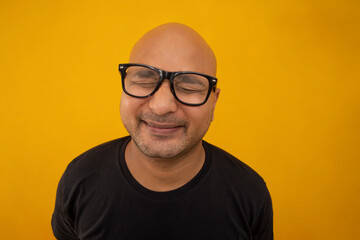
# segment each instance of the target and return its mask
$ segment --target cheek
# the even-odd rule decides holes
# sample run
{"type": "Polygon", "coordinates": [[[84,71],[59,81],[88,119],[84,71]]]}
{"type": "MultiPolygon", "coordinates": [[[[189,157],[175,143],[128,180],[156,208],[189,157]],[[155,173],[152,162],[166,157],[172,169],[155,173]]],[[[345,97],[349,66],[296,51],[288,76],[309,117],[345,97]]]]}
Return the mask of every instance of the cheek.
{"type": "Polygon", "coordinates": [[[190,123],[190,127],[196,130],[204,129],[205,128],[207,129],[212,119],[213,114],[212,113],[212,108],[198,108],[194,107],[193,109],[188,109],[188,112],[187,110],[186,114],[188,117],[188,122],[190,123]]]}
{"type": "Polygon", "coordinates": [[[120,103],[120,115],[123,122],[126,115],[129,115],[127,114],[129,107],[129,103],[125,100],[123,96],[122,97],[120,103]]]}
{"type": "Polygon", "coordinates": [[[130,120],[128,119],[136,115],[138,109],[140,108],[144,101],[143,99],[134,98],[127,95],[123,93],[121,97],[120,106],[120,114],[123,121],[126,120],[130,120]]]}

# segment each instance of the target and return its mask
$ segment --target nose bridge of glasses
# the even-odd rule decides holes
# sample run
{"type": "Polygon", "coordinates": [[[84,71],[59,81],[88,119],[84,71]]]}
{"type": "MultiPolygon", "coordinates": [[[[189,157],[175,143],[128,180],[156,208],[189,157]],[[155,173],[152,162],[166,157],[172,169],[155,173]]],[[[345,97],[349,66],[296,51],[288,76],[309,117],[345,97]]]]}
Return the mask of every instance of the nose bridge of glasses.
{"type": "Polygon", "coordinates": [[[170,93],[171,91],[172,96],[174,94],[173,91],[172,84],[170,79],[172,76],[171,77],[171,72],[162,71],[157,88],[155,90],[154,94],[155,94],[161,89],[166,88],[166,92],[170,91],[168,92],[170,93]],[[169,83],[164,83],[167,82],[169,83]],[[167,86],[164,86],[165,85],[167,86]]]}
{"type": "Polygon", "coordinates": [[[173,72],[165,71],[166,70],[161,70],[161,76],[162,74],[161,79],[161,80],[165,80],[166,79],[170,81],[171,83],[171,79],[173,75],[173,72]]]}
{"type": "Polygon", "coordinates": [[[166,79],[167,81],[168,79],[169,84],[169,88],[172,94],[174,95],[173,88],[172,84],[173,84],[172,80],[174,75],[176,72],[171,72],[163,70],[160,70],[160,74],[158,86],[156,91],[158,91],[158,89],[162,86],[166,79]]]}
{"type": "MultiPolygon", "coordinates": [[[[176,98],[174,93],[172,84],[173,84],[171,79],[173,78],[174,72],[164,71],[166,70],[161,70],[160,73],[160,80],[158,85],[153,94],[159,95],[159,92],[161,92],[165,90],[165,94],[171,94],[172,96],[172,97],[176,98]],[[164,80],[168,80],[168,83],[165,83],[166,86],[164,86],[164,82],[167,82],[164,80]]],[[[161,96],[164,93],[160,93],[161,96]]]]}

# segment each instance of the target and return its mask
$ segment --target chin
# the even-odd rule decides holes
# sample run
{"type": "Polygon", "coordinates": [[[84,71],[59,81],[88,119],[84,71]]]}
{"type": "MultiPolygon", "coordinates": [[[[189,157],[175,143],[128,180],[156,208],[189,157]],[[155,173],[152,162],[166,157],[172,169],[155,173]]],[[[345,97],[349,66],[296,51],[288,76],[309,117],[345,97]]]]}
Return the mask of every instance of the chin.
{"type": "Polygon", "coordinates": [[[140,151],[146,156],[150,158],[158,158],[169,159],[174,158],[178,156],[183,153],[185,149],[184,144],[178,143],[173,144],[163,143],[157,141],[153,141],[149,143],[146,143],[140,140],[141,141],[136,141],[136,139],[134,139],[134,141],[140,151]]]}

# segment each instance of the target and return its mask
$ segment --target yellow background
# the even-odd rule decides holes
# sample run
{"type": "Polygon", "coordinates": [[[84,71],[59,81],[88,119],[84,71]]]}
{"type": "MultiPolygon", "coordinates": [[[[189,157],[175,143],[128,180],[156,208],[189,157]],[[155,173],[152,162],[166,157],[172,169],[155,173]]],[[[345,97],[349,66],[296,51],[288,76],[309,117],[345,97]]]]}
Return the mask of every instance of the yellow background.
{"type": "Polygon", "coordinates": [[[216,110],[215,120],[205,139],[225,149],[258,171],[265,179],[272,195],[274,207],[274,228],[276,240],[324,239],[328,240],[355,239],[360,235],[360,183],[359,178],[360,163],[360,2],[356,0],[316,1],[203,0],[163,1],[133,0],[121,1],[115,0],[97,1],[93,0],[41,1],[2,0],[0,4],[0,46],[1,106],[0,239],[31,239],[42,240],[53,239],[50,224],[57,184],[67,164],[80,153],[100,143],[126,135],[119,116],[119,105],[121,89],[117,65],[126,61],[132,45],[145,31],[165,22],[179,22],[187,24],[200,32],[213,48],[217,56],[219,85],[222,91],[216,110]]]}

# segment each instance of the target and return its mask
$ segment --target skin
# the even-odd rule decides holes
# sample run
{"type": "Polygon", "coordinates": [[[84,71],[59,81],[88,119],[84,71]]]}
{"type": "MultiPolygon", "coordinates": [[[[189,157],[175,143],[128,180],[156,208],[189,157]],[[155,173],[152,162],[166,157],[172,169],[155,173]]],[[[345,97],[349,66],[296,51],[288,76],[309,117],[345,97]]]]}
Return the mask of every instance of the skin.
{"type": "MultiPolygon", "coordinates": [[[[150,97],[144,99],[134,98],[123,93],[121,98],[120,111],[123,123],[132,138],[125,150],[125,160],[130,171],[136,180],[146,188],[156,191],[169,191],[182,186],[192,179],[200,170],[205,160],[205,154],[201,141],[208,129],[213,118],[214,110],[220,91],[211,92],[209,99],[203,106],[189,106],[182,104],[175,99],[170,90],[170,81],[165,80],[157,92],[150,97]]],[[[148,32],[134,45],[128,62],[147,64],[168,71],[193,71],[213,76],[216,76],[216,59],[211,49],[201,36],[192,29],[184,25],[175,23],[169,23],[160,26],[148,32]]]]}

